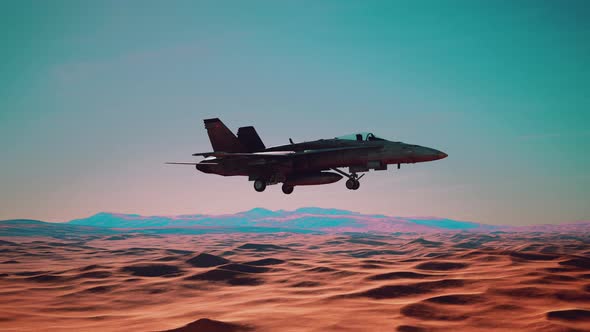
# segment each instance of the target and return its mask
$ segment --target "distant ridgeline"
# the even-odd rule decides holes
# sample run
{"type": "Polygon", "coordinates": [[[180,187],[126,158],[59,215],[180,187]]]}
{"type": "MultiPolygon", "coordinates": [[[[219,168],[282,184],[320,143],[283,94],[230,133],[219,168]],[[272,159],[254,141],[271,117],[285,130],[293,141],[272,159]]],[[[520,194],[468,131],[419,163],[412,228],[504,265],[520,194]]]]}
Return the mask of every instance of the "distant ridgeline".
{"type": "Polygon", "coordinates": [[[561,225],[542,225],[517,227],[488,225],[470,222],[438,218],[396,217],[365,214],[343,210],[307,207],[291,211],[273,211],[261,208],[257,208],[241,213],[222,215],[206,215],[202,214],[169,216],[144,216],[133,214],[99,213],[88,218],[78,219],[63,223],[54,223],[31,220],[12,220],[0,221],[0,236],[33,236],[72,237],[83,235],[110,235],[130,233],[157,234],[195,234],[249,232],[256,233],[275,233],[280,232],[303,233],[336,233],[357,232],[380,233],[431,233],[464,231],[475,232],[524,231],[553,231],[590,230],[590,222],[561,225]]]}
{"type": "Polygon", "coordinates": [[[482,228],[491,229],[492,227],[470,222],[433,218],[411,218],[393,217],[381,215],[370,215],[344,210],[307,207],[291,211],[278,210],[274,211],[261,208],[257,208],[244,212],[225,215],[204,215],[200,214],[171,216],[145,216],[126,214],[100,213],[88,218],[73,220],[68,223],[73,225],[96,226],[114,228],[132,228],[136,229],[153,228],[220,228],[241,229],[246,228],[249,232],[254,228],[266,230],[273,230],[293,232],[362,232],[403,232],[477,229],[482,228]]]}

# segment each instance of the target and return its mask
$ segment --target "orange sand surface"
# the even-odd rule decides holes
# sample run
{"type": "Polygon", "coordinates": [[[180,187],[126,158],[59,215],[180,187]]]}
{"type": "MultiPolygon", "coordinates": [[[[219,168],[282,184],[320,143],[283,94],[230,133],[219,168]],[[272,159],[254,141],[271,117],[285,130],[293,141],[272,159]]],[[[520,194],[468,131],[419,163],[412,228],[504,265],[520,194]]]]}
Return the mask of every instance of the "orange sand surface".
{"type": "Polygon", "coordinates": [[[44,238],[17,237],[0,239],[0,331],[390,331],[590,331],[590,234],[499,233],[481,234],[459,233],[424,235],[362,235],[243,234],[95,236],[66,241],[44,238]]]}

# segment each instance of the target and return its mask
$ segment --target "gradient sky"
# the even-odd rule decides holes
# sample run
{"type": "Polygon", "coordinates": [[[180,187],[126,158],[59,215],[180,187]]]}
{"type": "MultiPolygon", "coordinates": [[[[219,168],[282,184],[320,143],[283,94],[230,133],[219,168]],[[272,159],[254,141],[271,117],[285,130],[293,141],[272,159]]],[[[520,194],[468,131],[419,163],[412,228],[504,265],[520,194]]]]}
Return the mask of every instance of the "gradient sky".
{"type": "Polygon", "coordinates": [[[23,218],[63,221],[105,211],[146,214],[227,213],[253,208],[292,209],[303,206],[330,207],[400,216],[436,216],[495,224],[566,223],[590,218],[590,9],[589,1],[191,1],[1,1],[0,14],[0,219],[23,218]],[[201,119],[219,116],[231,129],[254,124],[267,146],[326,137],[367,130],[389,139],[428,146],[448,152],[449,158],[436,162],[402,166],[402,171],[372,172],[363,178],[360,191],[346,191],[343,181],[332,185],[297,188],[292,196],[283,195],[278,185],[257,194],[244,177],[224,178],[197,172],[193,167],[163,165],[164,161],[193,161],[192,153],[212,150],[201,119]]]}

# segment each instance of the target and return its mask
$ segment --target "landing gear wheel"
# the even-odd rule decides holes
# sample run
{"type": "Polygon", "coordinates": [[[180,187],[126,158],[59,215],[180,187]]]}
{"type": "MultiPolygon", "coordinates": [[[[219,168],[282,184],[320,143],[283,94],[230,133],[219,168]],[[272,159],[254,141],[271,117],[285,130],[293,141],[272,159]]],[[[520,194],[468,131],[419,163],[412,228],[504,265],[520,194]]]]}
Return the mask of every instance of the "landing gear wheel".
{"type": "Polygon", "coordinates": [[[261,179],[254,181],[254,189],[258,192],[263,192],[266,188],[266,182],[263,180],[259,180],[261,179]]]}
{"type": "Polygon", "coordinates": [[[359,189],[360,185],[360,181],[359,180],[366,174],[363,174],[359,176],[354,172],[350,174],[348,174],[342,171],[337,168],[332,168],[332,171],[333,170],[344,176],[348,177],[348,179],[345,184],[346,184],[346,188],[350,190],[355,190],[359,189]]]}
{"type": "Polygon", "coordinates": [[[347,189],[351,190],[355,190],[355,187],[357,184],[359,182],[351,178],[347,180],[345,184],[347,189]]]}
{"type": "Polygon", "coordinates": [[[291,194],[294,190],[294,186],[285,184],[282,185],[282,190],[284,194],[291,194]]]}

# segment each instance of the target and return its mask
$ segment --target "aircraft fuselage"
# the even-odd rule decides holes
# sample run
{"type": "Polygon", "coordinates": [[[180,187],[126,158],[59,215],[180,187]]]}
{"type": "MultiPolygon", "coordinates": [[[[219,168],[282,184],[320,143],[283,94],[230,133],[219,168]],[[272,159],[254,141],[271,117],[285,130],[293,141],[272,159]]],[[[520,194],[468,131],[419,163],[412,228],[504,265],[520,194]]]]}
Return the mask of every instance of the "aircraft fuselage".
{"type": "MultiPolygon", "coordinates": [[[[431,161],[446,158],[447,154],[431,148],[397,142],[381,141],[377,143],[369,142],[358,142],[367,147],[374,147],[374,149],[360,150],[344,150],[328,151],[322,154],[295,155],[290,159],[273,166],[274,172],[281,173],[286,176],[293,173],[303,173],[318,172],[335,168],[349,167],[355,169],[359,172],[372,169],[381,170],[392,164],[406,164],[431,161]]],[[[245,176],[258,175],[269,171],[260,168],[253,160],[215,158],[205,160],[197,165],[197,169],[205,173],[210,173],[225,176],[245,176]]],[[[271,152],[292,152],[350,146],[352,147],[357,145],[340,142],[334,138],[309,142],[278,146],[266,149],[260,153],[271,152]]]]}

